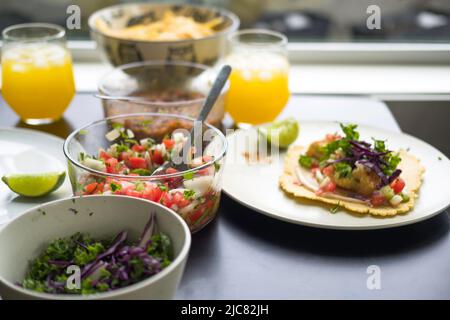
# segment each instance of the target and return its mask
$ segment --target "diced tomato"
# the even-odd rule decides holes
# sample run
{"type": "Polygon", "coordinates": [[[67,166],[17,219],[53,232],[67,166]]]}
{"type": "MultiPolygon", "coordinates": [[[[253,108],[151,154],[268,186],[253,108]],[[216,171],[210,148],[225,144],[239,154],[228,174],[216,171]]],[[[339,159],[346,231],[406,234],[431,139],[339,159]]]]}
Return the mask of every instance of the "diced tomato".
{"type": "Polygon", "coordinates": [[[140,198],[143,197],[143,193],[132,189],[129,189],[124,193],[128,196],[136,197],[140,198]]]}
{"type": "Polygon", "coordinates": [[[139,145],[136,144],[132,146],[132,150],[136,152],[141,152],[145,151],[145,147],[140,145],[139,145]]]}
{"type": "Polygon", "coordinates": [[[98,183],[98,184],[94,192],[94,193],[98,194],[102,194],[104,190],[104,183],[102,182],[100,183],[98,183]]]}
{"type": "Polygon", "coordinates": [[[150,156],[152,163],[160,165],[162,165],[164,161],[161,151],[157,150],[151,150],[150,155],[150,156]]]}
{"type": "Polygon", "coordinates": [[[202,216],[207,208],[204,206],[203,206],[196,211],[190,216],[190,221],[192,224],[198,221],[202,216]]]}
{"type": "Polygon", "coordinates": [[[334,166],[332,165],[328,165],[330,166],[327,166],[322,170],[323,174],[329,177],[333,175],[334,173],[334,166]]]}
{"type": "Polygon", "coordinates": [[[186,206],[190,204],[190,201],[184,197],[184,195],[180,192],[176,192],[173,196],[173,203],[179,207],[180,208],[186,207],[186,206]]]}
{"type": "Polygon", "coordinates": [[[177,169],[170,167],[166,169],[166,174],[171,174],[179,172],[177,169]]]}
{"type": "Polygon", "coordinates": [[[205,207],[208,208],[212,208],[214,205],[214,201],[212,199],[208,199],[205,203],[205,207]]]}
{"type": "Polygon", "coordinates": [[[370,201],[373,207],[377,207],[380,206],[385,203],[385,197],[380,193],[374,193],[371,198],[370,201]]]}
{"type": "Polygon", "coordinates": [[[128,166],[132,169],[145,169],[147,168],[147,164],[144,158],[136,157],[130,157],[126,162],[128,166]]]}
{"type": "Polygon", "coordinates": [[[159,187],[152,185],[148,184],[142,194],[145,199],[156,202],[159,202],[160,199],[163,193],[163,192],[159,187]]]}
{"type": "Polygon", "coordinates": [[[330,142],[341,139],[341,136],[337,134],[327,134],[326,136],[326,140],[330,142]]]}
{"type": "Polygon", "coordinates": [[[128,152],[123,151],[123,152],[120,153],[119,158],[120,161],[125,161],[130,157],[130,153],[128,152]]]}
{"type": "Polygon", "coordinates": [[[106,169],[107,173],[117,173],[117,169],[118,161],[116,158],[110,158],[105,161],[106,169]]]}
{"type": "Polygon", "coordinates": [[[164,191],[160,199],[160,203],[164,205],[165,206],[170,208],[174,203],[172,195],[164,191]]]}
{"type": "Polygon", "coordinates": [[[390,186],[394,191],[397,194],[401,192],[404,188],[405,187],[405,183],[403,179],[399,178],[397,178],[397,179],[393,181],[390,185],[390,186]]]}
{"type": "Polygon", "coordinates": [[[323,189],[324,192],[335,192],[336,188],[336,183],[332,182],[330,182],[324,186],[323,189]]]}
{"type": "Polygon", "coordinates": [[[171,139],[164,139],[163,142],[165,146],[165,147],[167,150],[171,150],[175,144],[175,141],[171,139]]]}
{"type": "Polygon", "coordinates": [[[92,194],[95,190],[97,188],[98,184],[97,182],[92,182],[94,183],[91,183],[85,186],[84,187],[85,194],[92,194]]]}
{"type": "Polygon", "coordinates": [[[99,153],[99,157],[105,160],[105,161],[113,157],[107,153],[103,150],[102,149],[99,153]]]}

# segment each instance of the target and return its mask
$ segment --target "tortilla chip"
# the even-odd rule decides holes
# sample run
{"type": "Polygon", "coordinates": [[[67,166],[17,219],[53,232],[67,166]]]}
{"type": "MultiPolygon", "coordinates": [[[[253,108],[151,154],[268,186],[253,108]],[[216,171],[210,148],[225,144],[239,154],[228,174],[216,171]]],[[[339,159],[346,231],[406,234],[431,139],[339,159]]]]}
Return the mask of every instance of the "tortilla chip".
{"type": "Polygon", "coordinates": [[[286,192],[296,197],[309,199],[318,201],[333,205],[338,205],[350,211],[364,214],[368,213],[372,215],[385,217],[392,216],[410,211],[414,206],[415,201],[418,196],[418,191],[420,187],[425,169],[420,163],[418,159],[404,150],[400,150],[401,163],[397,167],[402,170],[401,177],[405,181],[410,199],[407,203],[402,203],[395,207],[386,206],[374,208],[365,204],[319,196],[312,191],[302,186],[295,172],[298,165],[298,159],[300,155],[304,153],[305,148],[301,146],[291,146],[288,150],[285,160],[284,168],[284,172],[280,178],[279,183],[281,188],[286,192]]]}

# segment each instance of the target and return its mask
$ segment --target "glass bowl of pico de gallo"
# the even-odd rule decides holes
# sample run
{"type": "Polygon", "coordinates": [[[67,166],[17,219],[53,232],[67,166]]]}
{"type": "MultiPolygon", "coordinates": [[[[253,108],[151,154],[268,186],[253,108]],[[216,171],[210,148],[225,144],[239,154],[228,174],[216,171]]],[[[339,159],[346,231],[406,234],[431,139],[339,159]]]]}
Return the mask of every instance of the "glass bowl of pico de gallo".
{"type": "Polygon", "coordinates": [[[219,129],[205,123],[198,127],[201,139],[191,148],[189,133],[195,123],[195,119],[179,115],[151,113],[142,113],[111,117],[91,123],[71,133],[64,143],[64,153],[68,161],[68,171],[74,195],[82,196],[93,195],[123,195],[141,198],[160,203],[178,213],[186,221],[192,233],[198,231],[215,218],[219,204],[221,191],[221,179],[227,146],[226,138],[219,129]],[[166,162],[177,163],[175,159],[184,161],[185,165],[183,169],[176,165],[170,166],[161,174],[151,176],[154,171],[166,162]]]}

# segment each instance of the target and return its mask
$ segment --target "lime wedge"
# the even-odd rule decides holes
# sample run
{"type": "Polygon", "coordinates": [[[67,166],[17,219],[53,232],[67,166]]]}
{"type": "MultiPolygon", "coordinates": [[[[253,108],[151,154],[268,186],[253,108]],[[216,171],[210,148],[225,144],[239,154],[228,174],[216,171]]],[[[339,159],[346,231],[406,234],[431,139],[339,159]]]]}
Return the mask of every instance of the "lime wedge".
{"type": "Polygon", "coordinates": [[[293,118],[289,118],[281,121],[274,122],[270,124],[259,127],[258,130],[259,134],[266,139],[268,143],[283,148],[287,147],[296,140],[299,133],[299,126],[297,121],[293,118]]]}
{"type": "Polygon", "coordinates": [[[56,190],[61,186],[65,179],[66,173],[64,172],[46,172],[48,173],[32,174],[18,174],[6,175],[2,177],[3,182],[14,192],[22,196],[31,197],[38,197],[47,195],[56,190]]]}

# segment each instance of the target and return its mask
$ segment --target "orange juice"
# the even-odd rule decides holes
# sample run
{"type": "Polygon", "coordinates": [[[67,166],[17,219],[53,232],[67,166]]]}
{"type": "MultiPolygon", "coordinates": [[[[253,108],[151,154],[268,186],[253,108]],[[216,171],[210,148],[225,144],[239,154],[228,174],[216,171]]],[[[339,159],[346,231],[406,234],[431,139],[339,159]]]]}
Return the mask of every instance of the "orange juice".
{"type": "Polygon", "coordinates": [[[51,122],[60,118],[74,96],[75,90],[71,58],[69,52],[63,47],[57,44],[43,43],[35,43],[33,44],[21,44],[13,46],[5,50],[2,57],[2,94],[6,101],[10,106],[24,121],[32,124],[51,122]]]}
{"type": "Polygon", "coordinates": [[[233,67],[233,71],[230,77],[230,88],[227,96],[226,107],[235,122],[258,124],[273,121],[283,109],[289,99],[288,78],[288,62],[284,57],[269,53],[257,52],[252,54],[237,53],[230,56],[227,60],[233,67]]]}

